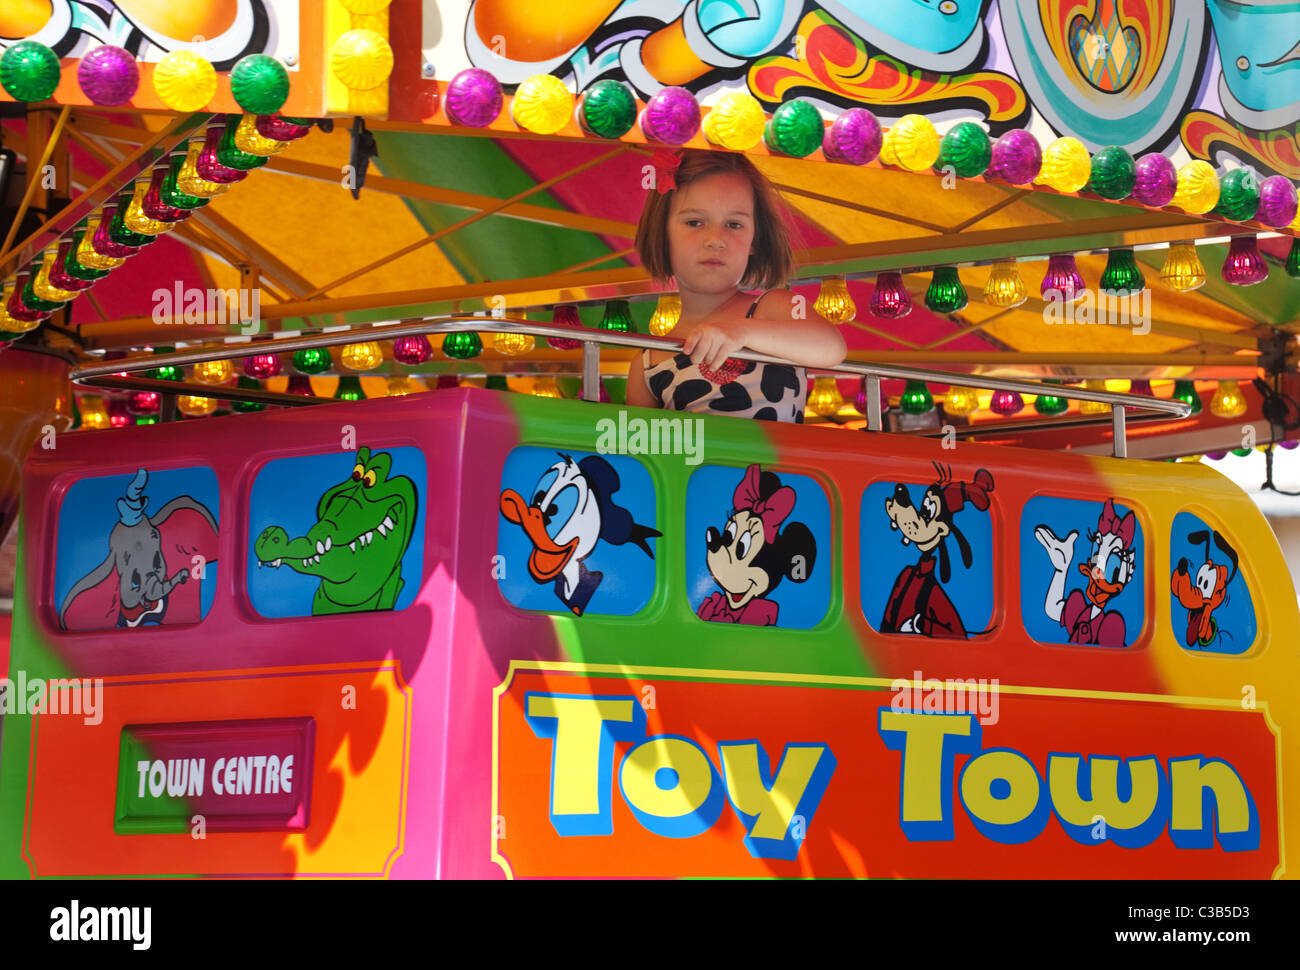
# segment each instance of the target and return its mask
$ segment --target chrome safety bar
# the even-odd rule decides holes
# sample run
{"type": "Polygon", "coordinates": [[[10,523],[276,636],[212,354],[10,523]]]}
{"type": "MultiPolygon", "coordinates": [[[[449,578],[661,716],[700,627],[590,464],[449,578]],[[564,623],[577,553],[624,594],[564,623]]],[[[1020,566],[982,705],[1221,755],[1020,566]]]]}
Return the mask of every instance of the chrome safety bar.
{"type": "MultiPolygon", "coordinates": [[[[681,339],[572,327],[560,327],[496,317],[452,315],[402,323],[316,334],[303,337],[230,343],[212,348],[122,359],[102,364],[75,368],[70,375],[72,382],[105,387],[115,375],[151,369],[164,365],[180,366],[265,353],[292,353],[298,350],[466,331],[521,334],[582,342],[583,399],[593,402],[599,400],[600,345],[680,352],[681,339]]],[[[1183,401],[1003,378],[961,374],[910,367],[845,362],[830,368],[805,368],[812,373],[866,378],[867,426],[870,431],[883,430],[880,402],[880,379],[915,380],[1037,395],[1046,395],[1111,405],[1115,457],[1127,457],[1125,409],[1162,413],[1179,420],[1190,415],[1192,406],[1183,401]]],[[[171,384],[167,390],[177,393],[227,397],[297,405],[312,403],[308,398],[268,392],[222,392],[211,386],[171,384]]],[[[787,360],[742,349],[730,355],[738,360],[786,364],[787,360]]],[[[127,386],[121,379],[110,382],[117,387],[127,386]]],[[[149,381],[149,389],[156,390],[159,382],[149,381]]]]}

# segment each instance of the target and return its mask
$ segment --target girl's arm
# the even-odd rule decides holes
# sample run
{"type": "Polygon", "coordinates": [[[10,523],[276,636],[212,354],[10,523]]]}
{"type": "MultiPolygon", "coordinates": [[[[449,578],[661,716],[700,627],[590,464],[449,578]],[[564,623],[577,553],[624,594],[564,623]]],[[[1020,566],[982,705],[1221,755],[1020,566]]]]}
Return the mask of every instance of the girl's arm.
{"type": "Polygon", "coordinates": [[[805,367],[833,367],[845,360],[846,344],[839,328],[823,319],[809,307],[807,319],[794,319],[788,291],[773,291],[762,299],[753,318],[746,318],[733,314],[713,316],[700,323],[684,342],[683,350],[697,363],[716,369],[721,368],[729,355],[742,348],[782,358],[805,367]]]}
{"type": "Polygon", "coordinates": [[[631,406],[654,408],[660,407],[660,403],[650,392],[645,383],[643,357],[641,352],[637,352],[633,358],[629,367],[626,395],[626,403],[631,406]]]}

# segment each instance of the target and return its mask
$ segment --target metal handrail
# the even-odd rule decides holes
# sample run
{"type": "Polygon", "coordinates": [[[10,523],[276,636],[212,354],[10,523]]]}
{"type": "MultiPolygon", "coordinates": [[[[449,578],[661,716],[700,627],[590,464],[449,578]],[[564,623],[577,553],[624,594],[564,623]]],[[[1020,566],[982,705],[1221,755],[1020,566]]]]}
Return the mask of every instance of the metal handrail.
{"type": "MultiPolygon", "coordinates": [[[[681,352],[682,339],[623,333],[588,328],[562,327],[495,317],[451,315],[398,324],[318,334],[306,337],[243,342],[204,350],[115,360],[110,363],[75,368],[69,375],[74,383],[99,384],[102,379],[166,365],[178,366],[247,356],[254,352],[291,353],[299,350],[350,344],[370,340],[391,340],[403,337],[470,331],[523,334],[538,337],[581,341],[583,348],[583,399],[593,402],[599,399],[599,349],[602,344],[639,349],[681,352]]],[[[833,367],[804,369],[814,373],[866,377],[868,431],[883,430],[879,388],[881,379],[917,380],[1039,395],[1043,394],[1111,405],[1115,457],[1126,457],[1125,417],[1127,408],[1166,414],[1178,420],[1189,416],[1192,408],[1187,402],[1020,380],[961,374],[910,367],[845,362],[833,367]]],[[[729,355],[739,360],[790,365],[788,360],[743,349],[729,355]]],[[[292,403],[306,403],[301,397],[292,403]]]]}

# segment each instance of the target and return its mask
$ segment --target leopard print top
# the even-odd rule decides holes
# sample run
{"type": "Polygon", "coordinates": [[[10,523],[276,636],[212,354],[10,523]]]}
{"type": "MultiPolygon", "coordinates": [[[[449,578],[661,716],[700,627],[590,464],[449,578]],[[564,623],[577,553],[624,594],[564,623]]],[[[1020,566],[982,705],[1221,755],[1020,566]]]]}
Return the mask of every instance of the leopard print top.
{"type": "MultiPolygon", "coordinates": [[[[656,365],[651,364],[649,351],[643,351],[643,368],[646,387],[665,409],[719,414],[756,419],[803,423],[807,394],[807,377],[804,367],[747,361],[739,376],[729,383],[720,386],[704,377],[688,355],[680,353],[656,365]]],[[[752,316],[761,298],[761,293],[746,313],[746,317],[752,316]]]]}

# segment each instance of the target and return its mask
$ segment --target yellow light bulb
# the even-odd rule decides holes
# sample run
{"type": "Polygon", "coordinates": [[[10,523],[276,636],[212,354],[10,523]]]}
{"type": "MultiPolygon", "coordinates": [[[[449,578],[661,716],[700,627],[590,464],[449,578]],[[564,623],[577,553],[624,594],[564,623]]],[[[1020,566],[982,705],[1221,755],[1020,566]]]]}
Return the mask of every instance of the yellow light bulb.
{"type": "Polygon", "coordinates": [[[111,423],[104,398],[96,395],[86,395],[80,397],[78,402],[82,420],[82,428],[94,430],[109,428],[111,423]]]}
{"type": "Polygon", "coordinates": [[[180,191],[196,197],[209,199],[224,194],[229,188],[228,184],[208,181],[199,175],[196,168],[197,160],[203,149],[203,139],[188,142],[186,158],[177,174],[176,184],[180,191]]]}
{"type": "MultiPolygon", "coordinates": [[[[1090,415],[1105,414],[1110,412],[1110,405],[1102,402],[1082,401],[1079,407],[1080,414],[1090,415]]],[[[1099,391],[1107,391],[1105,379],[1087,379],[1084,385],[1086,390],[1099,391]]]]}
{"type": "Polygon", "coordinates": [[[260,134],[256,128],[256,116],[252,114],[245,114],[241,119],[237,126],[234,138],[235,147],[244,152],[264,157],[280,153],[289,147],[289,142],[268,138],[260,134]]]}
{"type": "Polygon", "coordinates": [[[1063,137],[1055,140],[1044,149],[1042,165],[1035,182],[1065,193],[1076,193],[1087,184],[1091,176],[1091,160],[1085,146],[1077,138],[1063,137]]]}
{"type": "Polygon", "coordinates": [[[1176,192],[1169,205],[1175,206],[1190,214],[1203,214],[1213,209],[1218,202],[1220,189],[1218,179],[1213,166],[1203,160],[1194,160],[1179,168],[1177,175],[1176,192]]]}
{"type": "Polygon", "coordinates": [[[886,132],[879,157],[883,163],[903,168],[909,171],[918,172],[930,169],[938,158],[940,149],[940,141],[933,124],[925,115],[909,114],[899,119],[897,123],[886,132]]]}
{"type": "Polygon", "coordinates": [[[659,296],[655,309],[649,321],[648,328],[651,335],[658,336],[665,336],[671,332],[679,321],[682,308],[680,295],[666,293],[659,296]]]}
{"type": "Polygon", "coordinates": [[[50,283],[49,278],[50,271],[57,254],[54,250],[48,250],[43,253],[41,265],[32,282],[33,291],[39,299],[65,303],[72,300],[78,295],[76,291],[63,290],[50,283]]]}
{"type": "Polygon", "coordinates": [[[958,417],[965,416],[975,411],[979,406],[979,395],[973,388],[962,386],[954,386],[949,388],[943,403],[944,411],[949,415],[958,417]]]}
{"type": "Polygon", "coordinates": [[[549,73],[529,78],[519,85],[511,103],[511,116],[519,127],[541,134],[553,134],[570,122],[574,108],[574,96],[560,79],[549,73]]]}
{"type": "Polygon", "coordinates": [[[211,360],[195,364],[193,370],[193,379],[197,382],[212,385],[226,384],[234,377],[233,366],[230,360],[211,360]]]}
{"type": "Polygon", "coordinates": [[[1201,462],[1203,456],[1199,454],[1178,457],[1177,462],[1190,463],[1196,463],[1201,462]]]}
{"type": "Polygon", "coordinates": [[[1218,417],[1229,419],[1239,417],[1245,414],[1247,410],[1246,398],[1235,380],[1224,380],[1219,382],[1218,387],[1210,405],[1211,413],[1218,417]]]}
{"type": "Polygon", "coordinates": [[[496,351],[502,354],[512,356],[529,353],[535,349],[536,343],[535,339],[532,335],[517,333],[498,333],[493,336],[493,346],[496,351]]]}
{"type": "Polygon", "coordinates": [[[719,99],[703,119],[702,128],[706,138],[712,143],[729,149],[743,151],[754,147],[762,138],[766,119],[762,107],[754,97],[746,92],[732,92],[719,99]]]}
{"type": "Polygon", "coordinates": [[[143,178],[136,181],[133,187],[132,198],[124,214],[123,221],[127,228],[135,232],[147,235],[156,236],[174,229],[178,223],[151,219],[143,212],[143,203],[149,188],[149,180],[143,178]]]}
{"type": "Polygon", "coordinates": [[[153,78],[154,87],[160,99],[168,108],[178,112],[195,112],[203,108],[215,96],[217,89],[217,78],[213,64],[191,50],[175,50],[162,57],[155,67],[153,78]]]}
{"type": "Polygon", "coordinates": [[[853,320],[856,315],[856,306],[849,292],[845,276],[829,276],[823,278],[814,306],[817,313],[829,322],[839,325],[853,320]]]}
{"type": "Polygon", "coordinates": [[[7,308],[7,304],[15,285],[12,281],[5,285],[0,296],[0,329],[12,333],[23,333],[38,328],[43,321],[39,319],[34,321],[21,321],[12,317],[7,308]]]}
{"type": "Polygon", "coordinates": [[[532,393],[535,396],[547,398],[563,398],[563,395],[554,378],[552,377],[540,377],[535,380],[532,393]]]}
{"type": "Polygon", "coordinates": [[[1171,245],[1160,274],[1162,281],[1177,292],[1189,292],[1200,288],[1207,280],[1206,272],[1197,254],[1195,245],[1190,243],[1176,243],[1171,245]]]}
{"type": "Polygon", "coordinates": [[[1027,290],[1014,261],[998,261],[992,265],[989,278],[984,289],[984,299],[989,305],[1000,308],[1012,308],[1025,303],[1028,297],[1027,290]]]}
{"type": "Polygon", "coordinates": [[[378,367],[383,361],[382,348],[378,342],[369,341],[346,345],[341,352],[341,361],[344,366],[354,371],[367,371],[378,367]]]}
{"type": "Polygon", "coordinates": [[[814,382],[814,386],[807,399],[807,405],[814,413],[823,417],[830,417],[836,414],[844,403],[834,378],[829,376],[817,376],[814,382]]]}
{"type": "Polygon", "coordinates": [[[112,269],[124,264],[126,258],[115,258],[101,255],[93,249],[93,239],[101,221],[101,216],[94,216],[87,220],[86,229],[78,245],[76,254],[77,262],[88,268],[103,270],[112,269]]]}
{"type": "Polygon", "coordinates": [[[425,388],[411,377],[404,375],[393,375],[387,379],[386,396],[397,397],[418,393],[425,388]]]}
{"type": "MultiPolygon", "coordinates": [[[[190,417],[202,417],[213,413],[217,409],[218,403],[216,399],[198,396],[182,395],[177,397],[177,406],[181,413],[190,417]]],[[[83,411],[83,424],[85,419],[84,410],[83,411]]]]}

